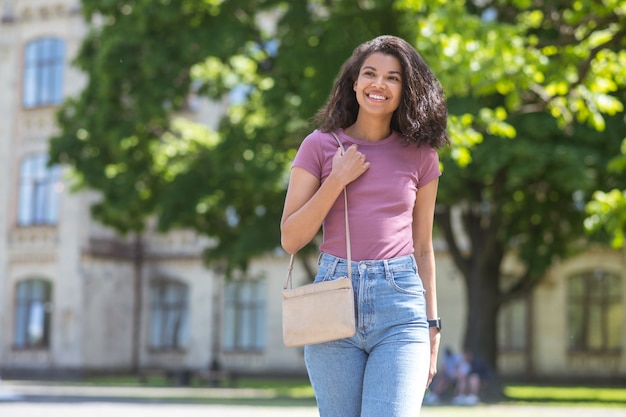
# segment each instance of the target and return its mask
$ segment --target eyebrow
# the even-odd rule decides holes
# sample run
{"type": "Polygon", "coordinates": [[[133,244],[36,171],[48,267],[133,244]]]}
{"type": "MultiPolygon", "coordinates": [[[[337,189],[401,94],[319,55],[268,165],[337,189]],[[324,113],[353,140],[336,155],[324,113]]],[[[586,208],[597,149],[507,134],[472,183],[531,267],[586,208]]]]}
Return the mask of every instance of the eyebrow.
{"type": "MultiPolygon", "coordinates": [[[[375,71],[377,71],[377,69],[375,67],[371,66],[367,65],[369,66],[363,66],[362,70],[365,69],[371,69],[375,71]]],[[[399,71],[388,71],[389,74],[396,74],[401,75],[401,72],[399,71]]]]}

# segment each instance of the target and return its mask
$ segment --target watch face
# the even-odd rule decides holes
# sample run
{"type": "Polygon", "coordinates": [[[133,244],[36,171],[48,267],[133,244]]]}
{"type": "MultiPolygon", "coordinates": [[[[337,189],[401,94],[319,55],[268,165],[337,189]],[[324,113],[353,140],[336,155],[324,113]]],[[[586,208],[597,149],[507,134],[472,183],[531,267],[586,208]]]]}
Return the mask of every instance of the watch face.
{"type": "Polygon", "coordinates": [[[429,328],[436,328],[440,330],[441,330],[441,319],[439,318],[437,319],[430,319],[428,320],[429,328]]]}

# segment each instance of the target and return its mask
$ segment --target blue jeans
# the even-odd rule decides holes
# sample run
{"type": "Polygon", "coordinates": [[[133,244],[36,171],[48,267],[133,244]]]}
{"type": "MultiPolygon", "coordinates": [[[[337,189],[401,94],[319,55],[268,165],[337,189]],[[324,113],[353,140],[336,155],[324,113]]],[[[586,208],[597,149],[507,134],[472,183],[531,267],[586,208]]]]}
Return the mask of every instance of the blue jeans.
{"type": "MultiPolygon", "coordinates": [[[[423,284],[417,272],[415,258],[411,255],[387,260],[351,262],[355,301],[356,333],[353,337],[320,344],[305,346],[304,351],[306,368],[316,397],[321,417],[415,417],[419,415],[427,380],[430,358],[430,343],[423,284]]],[[[330,280],[347,275],[347,260],[322,253],[315,282],[330,280]]]]}

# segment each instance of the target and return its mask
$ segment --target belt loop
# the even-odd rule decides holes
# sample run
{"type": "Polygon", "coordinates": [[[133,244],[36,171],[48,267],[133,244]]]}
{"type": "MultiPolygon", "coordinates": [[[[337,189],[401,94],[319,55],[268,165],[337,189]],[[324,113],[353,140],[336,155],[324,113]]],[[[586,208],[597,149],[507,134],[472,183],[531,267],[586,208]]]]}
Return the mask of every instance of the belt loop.
{"type": "Polygon", "coordinates": [[[385,271],[385,275],[387,278],[391,277],[391,270],[389,266],[389,262],[386,258],[384,261],[383,259],[383,263],[385,271]]]}
{"type": "Polygon", "coordinates": [[[317,263],[319,265],[320,265],[322,257],[324,253],[322,252],[320,252],[318,256],[317,263]]]}
{"type": "Polygon", "coordinates": [[[330,276],[334,276],[336,272],[337,267],[341,259],[341,258],[334,256],[331,255],[333,259],[333,261],[330,272],[330,276]]]}

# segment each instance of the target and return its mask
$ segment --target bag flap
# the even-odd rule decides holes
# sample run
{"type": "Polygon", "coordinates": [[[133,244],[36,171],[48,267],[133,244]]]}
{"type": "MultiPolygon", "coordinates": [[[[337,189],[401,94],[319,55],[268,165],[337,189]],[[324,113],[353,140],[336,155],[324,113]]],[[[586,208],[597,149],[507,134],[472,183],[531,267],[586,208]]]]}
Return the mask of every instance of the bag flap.
{"type": "Polygon", "coordinates": [[[284,299],[301,296],[313,293],[353,288],[351,281],[346,276],[332,280],[319,282],[320,283],[314,283],[308,284],[292,289],[283,289],[283,297],[284,299]]]}

